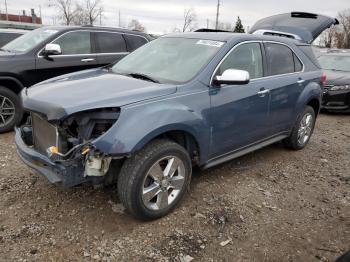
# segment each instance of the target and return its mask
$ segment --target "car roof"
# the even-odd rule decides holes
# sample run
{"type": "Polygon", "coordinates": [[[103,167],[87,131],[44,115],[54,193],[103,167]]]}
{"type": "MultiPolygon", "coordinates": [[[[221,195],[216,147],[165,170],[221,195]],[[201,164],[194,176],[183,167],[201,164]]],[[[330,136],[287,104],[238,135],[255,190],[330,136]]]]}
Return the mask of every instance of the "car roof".
{"type": "Polygon", "coordinates": [[[41,29],[49,29],[61,31],[80,30],[100,31],[102,30],[105,31],[117,32],[124,33],[132,34],[137,35],[151,37],[147,34],[142,32],[125,29],[112,27],[106,27],[94,26],[90,26],[86,25],[88,26],[49,26],[41,27],[41,29]]]}
{"type": "Polygon", "coordinates": [[[257,35],[244,33],[218,32],[188,32],[186,33],[175,33],[162,36],[162,37],[181,38],[200,39],[216,41],[229,42],[234,40],[251,41],[275,41],[288,44],[298,44],[307,45],[309,44],[300,43],[299,41],[285,37],[272,36],[264,35],[257,35]]]}

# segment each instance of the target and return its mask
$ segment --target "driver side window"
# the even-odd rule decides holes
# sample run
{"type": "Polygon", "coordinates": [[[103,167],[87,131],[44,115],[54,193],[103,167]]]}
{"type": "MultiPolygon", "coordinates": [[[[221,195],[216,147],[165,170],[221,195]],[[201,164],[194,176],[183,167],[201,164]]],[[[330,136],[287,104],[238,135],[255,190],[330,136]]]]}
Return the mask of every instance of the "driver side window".
{"type": "Polygon", "coordinates": [[[62,54],[65,55],[87,54],[91,54],[91,39],[90,32],[88,31],[74,31],[65,34],[53,42],[55,44],[59,44],[62,50],[62,54]]]}
{"type": "Polygon", "coordinates": [[[247,43],[241,45],[236,48],[228,55],[219,68],[216,75],[222,75],[226,70],[231,69],[235,69],[248,71],[250,75],[250,79],[254,79],[263,77],[263,62],[261,48],[259,43],[247,43]]]}

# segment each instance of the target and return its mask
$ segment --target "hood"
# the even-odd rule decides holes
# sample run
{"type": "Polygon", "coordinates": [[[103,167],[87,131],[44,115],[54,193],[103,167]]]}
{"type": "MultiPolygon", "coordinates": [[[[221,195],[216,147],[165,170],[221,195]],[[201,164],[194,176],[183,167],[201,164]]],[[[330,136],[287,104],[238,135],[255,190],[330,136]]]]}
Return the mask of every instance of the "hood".
{"type": "Polygon", "coordinates": [[[10,58],[13,58],[16,54],[12,52],[2,51],[0,49],[0,61],[2,60],[6,60],[10,58]]]}
{"type": "Polygon", "coordinates": [[[324,70],[325,73],[327,77],[327,85],[338,86],[346,85],[350,85],[350,72],[337,71],[331,70],[324,70]]]}
{"type": "Polygon", "coordinates": [[[260,20],[251,28],[250,33],[255,34],[283,36],[298,40],[302,42],[310,44],[325,30],[329,28],[333,25],[339,24],[339,21],[335,18],[330,17],[322,15],[302,12],[293,12],[291,13],[281,14],[265,18],[260,20]]]}
{"type": "Polygon", "coordinates": [[[175,93],[177,89],[175,85],[158,84],[121,75],[115,74],[104,69],[94,69],[61,76],[43,82],[22,91],[22,99],[24,108],[30,111],[34,111],[43,114],[47,116],[48,120],[58,120],[77,112],[93,109],[112,107],[120,107],[125,105],[175,93]]]}

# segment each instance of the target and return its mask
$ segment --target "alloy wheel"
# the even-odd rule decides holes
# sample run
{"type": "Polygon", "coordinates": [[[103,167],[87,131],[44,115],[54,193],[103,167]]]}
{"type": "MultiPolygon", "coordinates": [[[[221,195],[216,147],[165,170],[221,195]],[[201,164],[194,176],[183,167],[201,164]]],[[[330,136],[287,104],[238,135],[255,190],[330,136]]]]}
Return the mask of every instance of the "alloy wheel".
{"type": "Polygon", "coordinates": [[[144,205],[148,208],[152,210],[161,210],[166,208],[173,203],[180,194],[185,184],[185,176],[186,176],[184,163],[181,159],[175,156],[167,156],[157,161],[149,170],[144,180],[142,192],[142,198],[144,205]]]}
{"type": "Polygon", "coordinates": [[[311,135],[313,126],[313,118],[312,114],[308,113],[304,115],[300,123],[300,126],[298,132],[298,142],[300,145],[304,145],[309,139],[311,135]]]}
{"type": "Polygon", "coordinates": [[[6,97],[0,95],[0,127],[4,127],[13,121],[13,120],[15,116],[15,107],[12,101],[6,97]]]}

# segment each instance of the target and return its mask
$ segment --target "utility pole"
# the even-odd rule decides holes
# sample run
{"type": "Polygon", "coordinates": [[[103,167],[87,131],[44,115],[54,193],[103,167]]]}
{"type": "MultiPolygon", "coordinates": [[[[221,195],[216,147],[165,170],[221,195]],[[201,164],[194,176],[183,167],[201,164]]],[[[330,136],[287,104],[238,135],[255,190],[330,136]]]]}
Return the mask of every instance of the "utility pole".
{"type": "Polygon", "coordinates": [[[209,29],[209,19],[206,20],[207,24],[207,29],[209,29]]]}
{"type": "Polygon", "coordinates": [[[9,20],[8,15],[7,2],[7,0],[5,0],[5,4],[6,14],[6,20],[8,21],[9,20]]]}
{"type": "Polygon", "coordinates": [[[220,5],[220,0],[218,0],[217,7],[216,20],[216,24],[215,28],[217,31],[219,23],[219,19],[220,5]]]}
{"type": "Polygon", "coordinates": [[[121,27],[121,13],[120,8],[118,13],[119,17],[119,25],[118,25],[120,29],[121,27]]]}
{"type": "Polygon", "coordinates": [[[100,27],[102,24],[102,7],[100,7],[99,12],[100,27]]]}

